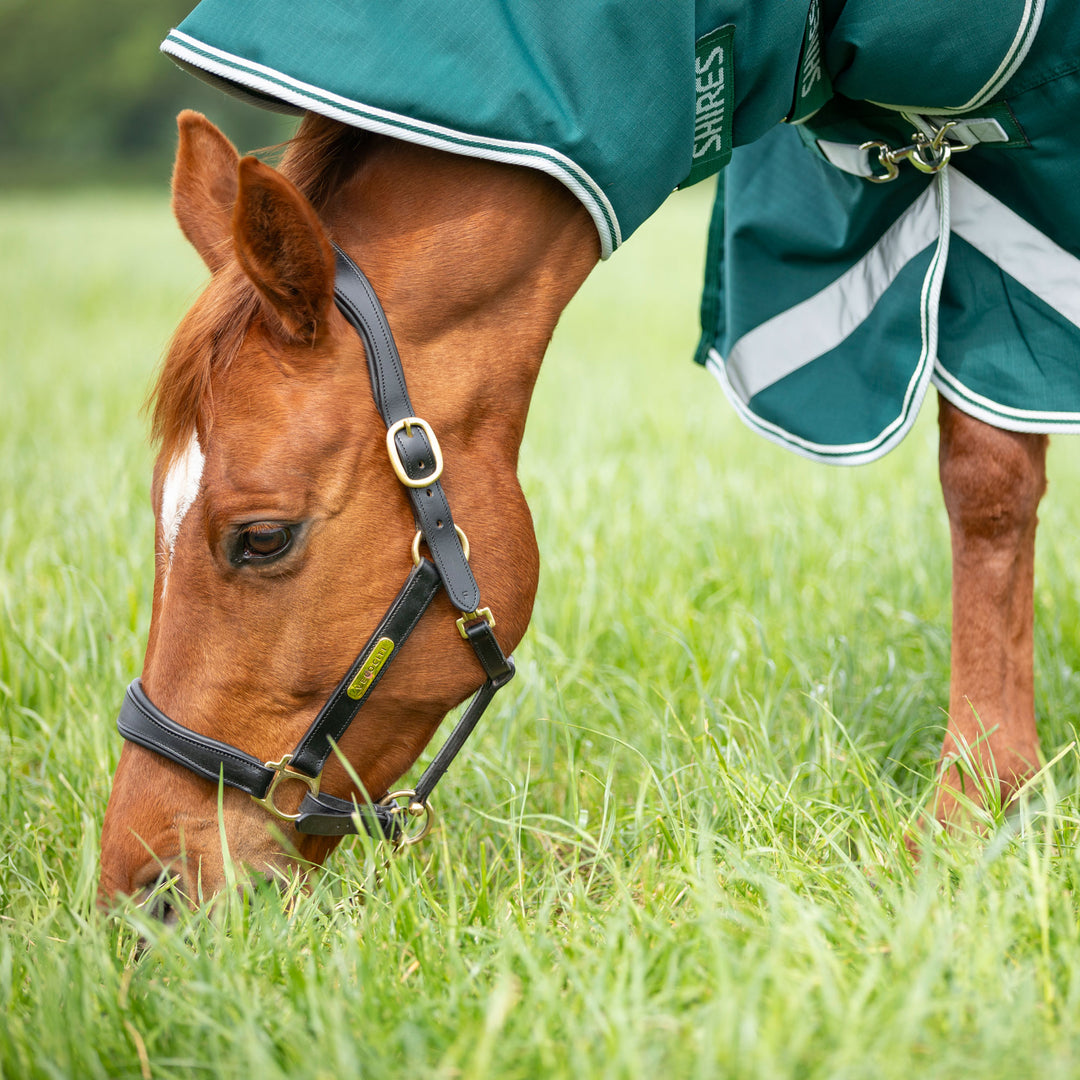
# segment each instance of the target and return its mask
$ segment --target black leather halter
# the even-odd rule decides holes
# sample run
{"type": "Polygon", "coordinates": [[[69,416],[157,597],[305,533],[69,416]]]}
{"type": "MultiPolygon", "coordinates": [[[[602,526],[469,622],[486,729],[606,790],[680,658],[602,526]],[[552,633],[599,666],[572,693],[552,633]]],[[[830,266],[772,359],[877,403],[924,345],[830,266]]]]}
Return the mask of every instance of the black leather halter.
{"type": "Polygon", "coordinates": [[[210,781],[221,782],[248,794],[279,819],[292,821],[300,833],[335,836],[356,833],[358,820],[368,832],[396,840],[404,839],[401,810],[425,819],[423,832],[407,838],[410,843],[426,833],[431,817],[429,797],[497,691],[514,676],[514,661],[504,655],[492,631],[494,620],[489,609],[480,607],[480,592],[468,563],[468,543],[453,521],[439,478],[443,467],[438,441],[427,422],[415,416],[408,395],[401,361],[384,313],[370,282],[346,254],[336,247],[335,301],[340,311],[360,335],[366,351],[375,402],[386,425],[390,462],[411,500],[418,530],[413,546],[414,568],[366,644],[293,751],[276,762],[263,762],[237,748],[190,730],[168,717],[150,701],[137,678],[128,688],[116,723],[122,736],[179,764],[210,781]],[[487,677],[446,741],[413,790],[393,792],[378,804],[358,804],[319,792],[320,776],[328,758],[441,587],[462,614],[457,623],[459,633],[471,646],[487,677]],[[296,814],[278,809],[275,792],[284,781],[302,782],[308,789],[296,814]],[[425,541],[433,561],[419,555],[419,540],[425,541]]]}

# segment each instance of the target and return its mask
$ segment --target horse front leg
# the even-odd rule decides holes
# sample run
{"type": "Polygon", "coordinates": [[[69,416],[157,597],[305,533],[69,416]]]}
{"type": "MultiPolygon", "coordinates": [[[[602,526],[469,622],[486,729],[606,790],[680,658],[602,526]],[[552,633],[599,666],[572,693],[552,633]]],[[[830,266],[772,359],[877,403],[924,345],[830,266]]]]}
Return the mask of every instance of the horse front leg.
{"type": "Polygon", "coordinates": [[[950,523],[953,566],[952,598],[953,612],[949,722],[941,757],[936,816],[945,823],[963,814],[958,795],[983,804],[986,783],[996,777],[1002,801],[1007,801],[1038,766],[1039,746],[1034,717],[1033,674],[1033,616],[1034,552],[1038,505],[1045,490],[1046,436],[1003,431],[970,417],[942,398],[939,413],[939,470],[950,523]]]}

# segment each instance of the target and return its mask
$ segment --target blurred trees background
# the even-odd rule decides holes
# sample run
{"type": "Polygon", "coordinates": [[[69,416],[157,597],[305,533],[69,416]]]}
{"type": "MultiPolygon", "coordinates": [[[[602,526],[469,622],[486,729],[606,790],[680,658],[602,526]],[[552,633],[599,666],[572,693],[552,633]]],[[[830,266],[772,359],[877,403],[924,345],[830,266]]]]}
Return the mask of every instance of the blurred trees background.
{"type": "Polygon", "coordinates": [[[185,107],[197,108],[221,126],[243,152],[276,143],[288,137],[296,121],[236,101],[176,68],[158,49],[161,40],[196,4],[193,0],[0,0],[0,184],[11,186],[97,182],[163,182],[168,178],[175,141],[175,114],[185,107]]]}

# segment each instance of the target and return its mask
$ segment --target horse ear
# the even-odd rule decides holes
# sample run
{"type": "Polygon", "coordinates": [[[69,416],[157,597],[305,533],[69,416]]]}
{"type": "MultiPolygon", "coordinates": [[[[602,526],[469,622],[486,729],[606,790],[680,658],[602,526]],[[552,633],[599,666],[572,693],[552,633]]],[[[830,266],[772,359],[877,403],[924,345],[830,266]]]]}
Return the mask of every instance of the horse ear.
{"type": "Polygon", "coordinates": [[[333,296],[335,261],[332,247],[310,202],[284,177],[253,157],[244,157],[239,164],[239,188],[233,216],[233,238],[236,255],[244,271],[280,319],[287,333],[295,339],[312,341],[326,321],[333,296]]]}
{"type": "Polygon", "coordinates": [[[172,208],[180,228],[213,273],[219,270],[231,257],[231,217],[237,194],[237,165],[239,156],[234,146],[217,127],[199,113],[186,109],[178,115],[179,141],[172,182],[172,208]]]}

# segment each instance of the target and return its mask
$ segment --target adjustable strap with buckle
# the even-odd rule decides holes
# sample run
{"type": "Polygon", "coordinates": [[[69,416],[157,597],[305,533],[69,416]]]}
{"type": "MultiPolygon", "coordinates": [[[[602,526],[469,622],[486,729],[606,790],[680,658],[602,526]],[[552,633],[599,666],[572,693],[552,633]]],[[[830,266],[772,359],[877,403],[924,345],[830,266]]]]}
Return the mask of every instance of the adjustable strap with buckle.
{"type": "Polygon", "coordinates": [[[400,357],[384,312],[368,279],[345,253],[335,246],[337,269],[334,298],[339,309],[363,340],[370,370],[375,403],[388,429],[387,440],[392,466],[409,495],[415,517],[453,604],[462,612],[472,612],[479,606],[480,592],[465,557],[441,483],[442,461],[441,450],[429,424],[416,416],[408,394],[400,357]]]}
{"type": "MultiPolygon", "coordinates": [[[[419,780],[415,789],[393,792],[373,808],[387,815],[389,828],[384,826],[384,835],[398,843],[412,844],[422,839],[432,824],[434,816],[428,801],[433,790],[462,748],[497,691],[514,676],[513,660],[506,658],[506,671],[499,680],[489,678],[474,696],[442,746],[419,780]],[[402,812],[414,817],[424,816],[422,831],[407,834],[401,818],[402,812]],[[404,805],[397,805],[397,798],[408,799],[404,805]]],[[[301,803],[295,824],[298,831],[305,834],[342,836],[356,833],[355,814],[365,809],[363,805],[318,792],[308,792],[301,803]]]]}
{"type": "Polygon", "coordinates": [[[440,577],[431,562],[425,559],[412,570],[399,594],[357,658],[325,704],[294,751],[277,762],[263,762],[237,748],[180,726],[153,704],[136,678],[128,687],[116,725],[125,738],[180,763],[203,778],[241,790],[281,820],[298,821],[300,816],[279,809],[274,798],[282,782],[302,782],[311,795],[318,794],[321,772],[336,740],[344,734],[364,702],[441,587],[440,577]]]}
{"type": "MultiPolygon", "coordinates": [[[[394,833],[386,832],[387,837],[398,843],[411,844],[421,840],[430,828],[434,817],[428,800],[432,792],[462,748],[498,690],[511,680],[516,672],[513,660],[504,655],[492,632],[493,621],[483,618],[464,628],[463,635],[472,646],[488,678],[474,696],[442,746],[418,781],[415,789],[393,792],[376,806],[388,814],[394,833]],[[425,819],[421,831],[408,833],[402,823],[401,813],[425,819]],[[400,797],[408,800],[401,806],[395,801],[400,797]]],[[[362,807],[351,801],[324,794],[314,790],[304,795],[295,823],[298,832],[309,834],[339,836],[356,833],[354,814],[362,807]]]]}

